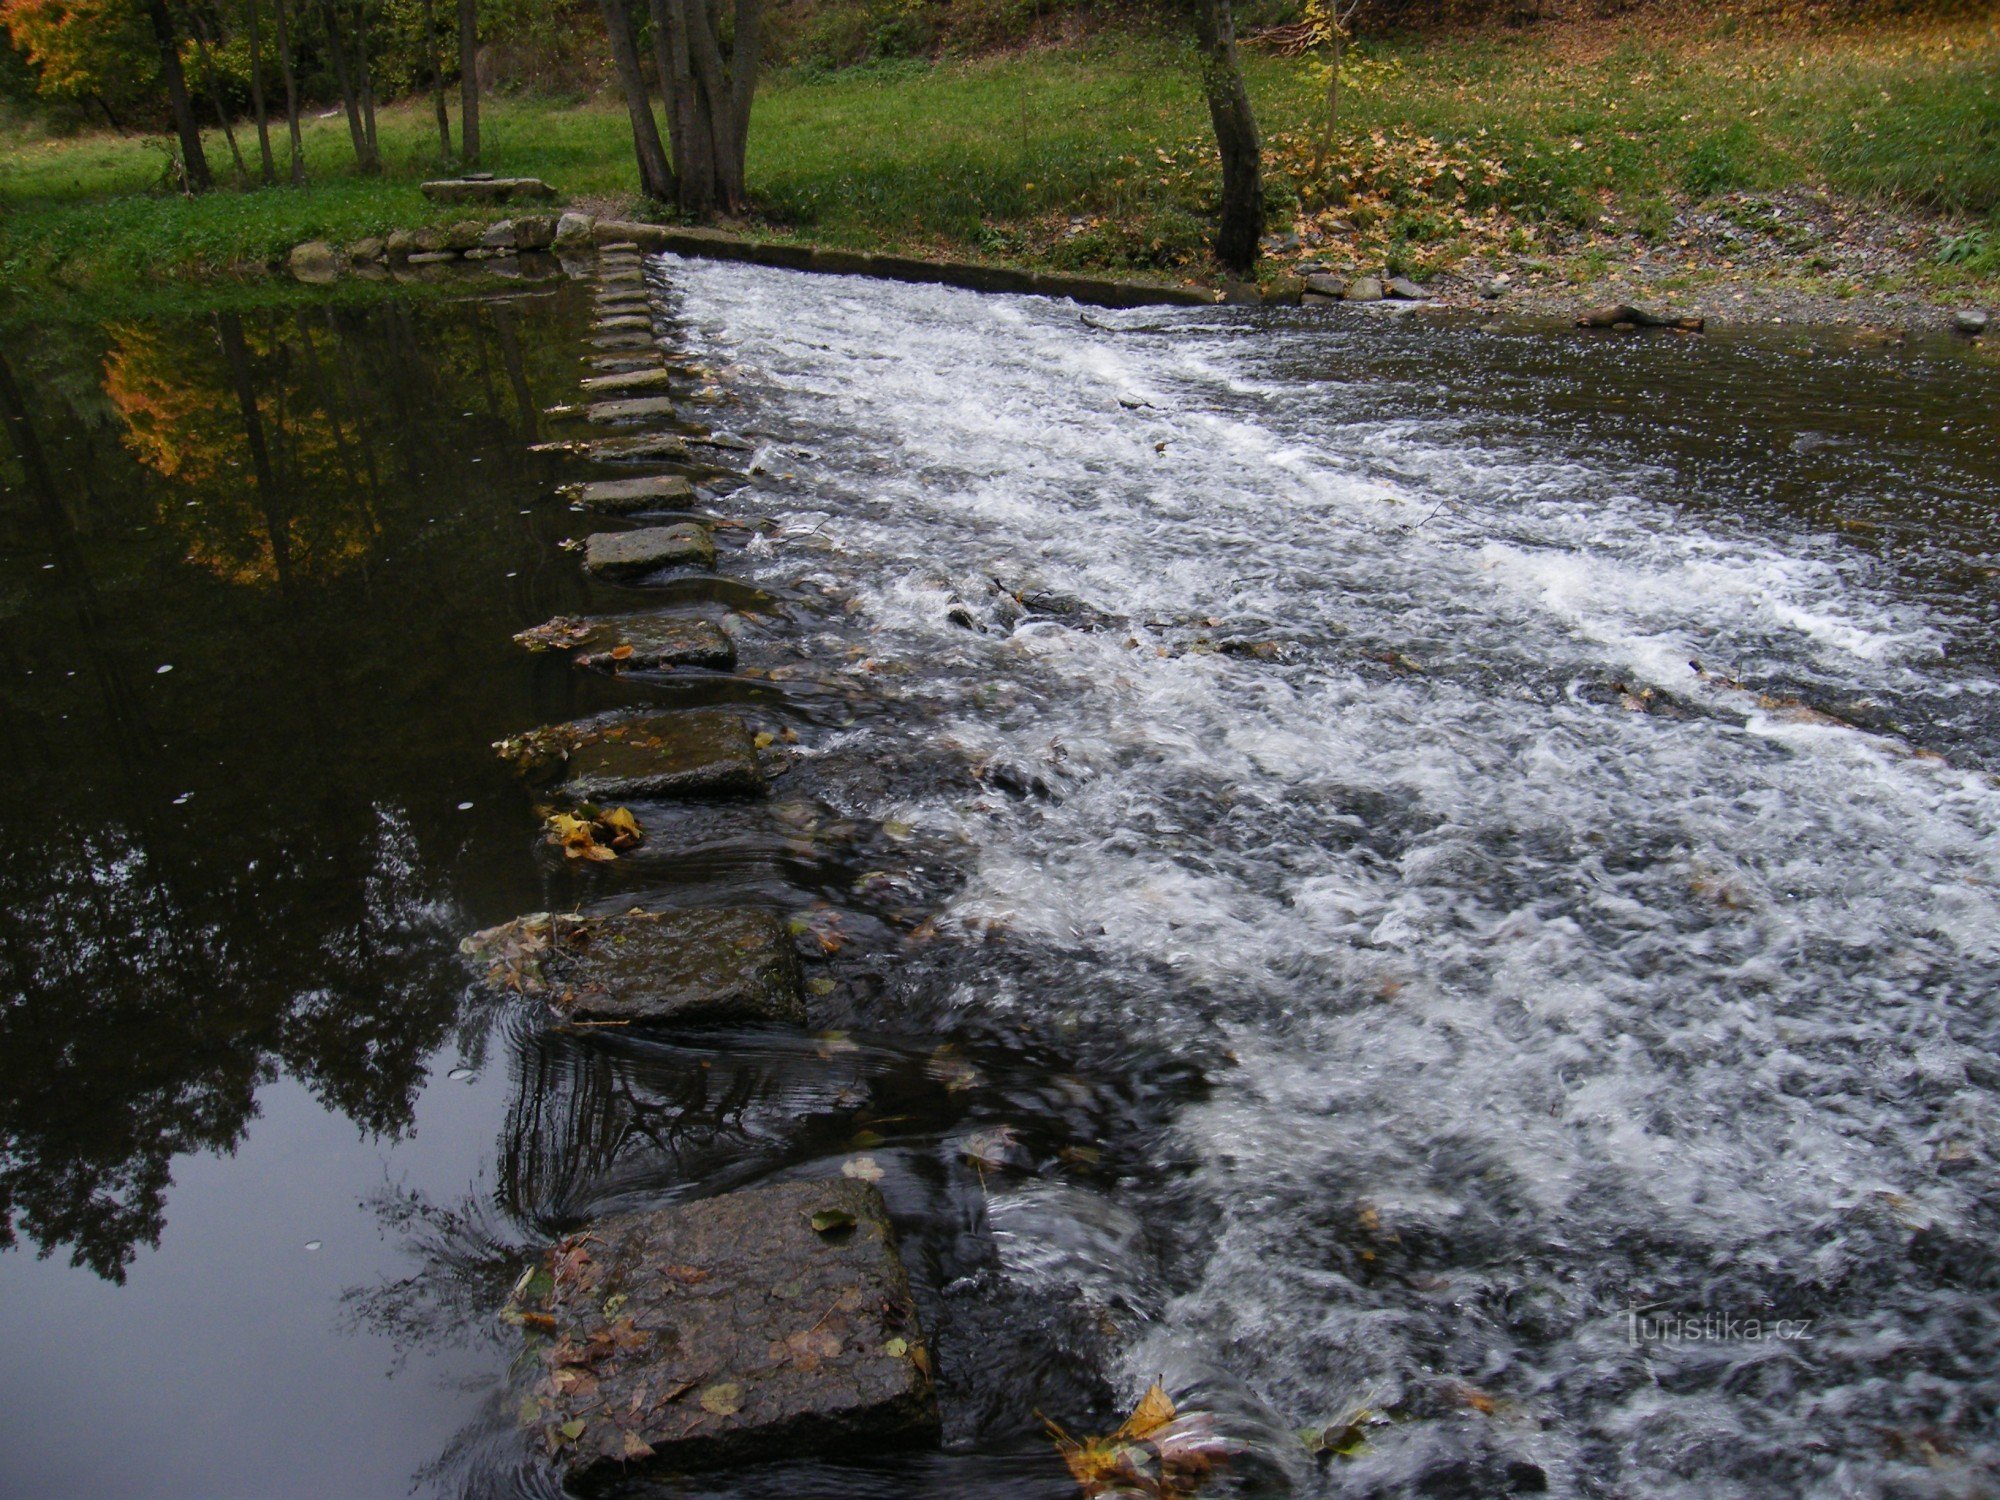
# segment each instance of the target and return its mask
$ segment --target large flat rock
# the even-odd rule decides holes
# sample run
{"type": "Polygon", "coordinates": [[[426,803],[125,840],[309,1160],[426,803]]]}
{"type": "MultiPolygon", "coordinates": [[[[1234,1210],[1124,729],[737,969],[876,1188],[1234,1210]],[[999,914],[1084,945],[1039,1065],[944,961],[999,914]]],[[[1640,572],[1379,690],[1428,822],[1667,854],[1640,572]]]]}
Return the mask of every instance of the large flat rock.
{"type": "Polygon", "coordinates": [[[575,800],[596,802],[629,798],[705,798],[750,795],[763,791],[765,784],[752,733],[742,718],[726,712],[700,710],[639,716],[602,727],[569,751],[561,788],[575,800]]]}
{"type": "Polygon", "coordinates": [[[678,378],[677,373],[662,367],[655,367],[586,378],[581,382],[583,391],[596,395],[663,389],[669,387],[678,378]]]}
{"type": "Polygon", "coordinates": [[[447,179],[424,182],[419,189],[427,199],[440,203],[498,203],[547,200],[555,197],[555,190],[543,180],[532,178],[488,178],[484,179],[447,179]]]}
{"type": "Polygon", "coordinates": [[[686,438],[666,433],[646,433],[630,436],[607,437],[580,446],[580,451],[593,461],[634,461],[650,459],[686,459],[689,450],[686,438]]]}
{"type": "Polygon", "coordinates": [[[713,621],[697,616],[662,614],[633,614],[590,618],[559,616],[514,638],[531,650],[566,650],[578,665],[602,671],[645,670],[691,667],[726,670],[735,664],[735,645],[729,635],[713,621]]]}
{"type": "Polygon", "coordinates": [[[677,411],[676,403],[670,397],[654,395],[599,401],[587,406],[584,414],[589,421],[604,424],[637,421],[658,418],[673,418],[677,411]]]}
{"type": "Polygon", "coordinates": [[[692,483],[680,475],[659,475],[615,480],[595,481],[579,485],[572,494],[575,502],[587,509],[610,514],[626,514],[648,510],[688,509],[696,502],[692,483]]]}
{"type": "Polygon", "coordinates": [[[807,1021],[799,963],[783,920],[770,912],[739,908],[702,908],[598,917],[537,913],[474,935],[461,945],[466,954],[485,964],[488,983],[544,998],[553,1010],[567,1019],[651,1025],[715,1025],[748,1022],[801,1026],[807,1021]]]}
{"type": "Polygon", "coordinates": [[[940,1423],[920,1327],[883,1199],[871,1184],[834,1178],[748,1189],[690,1203],[603,1219],[554,1247],[515,1306],[553,1332],[542,1354],[542,1373],[522,1413],[576,1487],[589,1491],[625,1477],[774,1458],[935,1442],[940,1423]]]}
{"type": "Polygon", "coordinates": [[[613,581],[636,578],[670,567],[712,568],[715,560],[714,542],[706,527],[693,523],[679,523],[624,532],[595,533],[586,540],[583,565],[592,575],[613,581]]]}

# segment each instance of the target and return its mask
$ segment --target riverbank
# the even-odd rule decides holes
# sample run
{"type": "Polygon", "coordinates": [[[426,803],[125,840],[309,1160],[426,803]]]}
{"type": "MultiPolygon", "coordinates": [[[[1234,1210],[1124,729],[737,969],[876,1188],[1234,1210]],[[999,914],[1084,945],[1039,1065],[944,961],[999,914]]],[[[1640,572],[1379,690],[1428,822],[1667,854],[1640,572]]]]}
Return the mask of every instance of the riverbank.
{"type": "MultiPolygon", "coordinates": [[[[1906,23],[1795,34],[1718,21],[1670,35],[1625,22],[1363,44],[1350,71],[1331,152],[1323,147],[1314,61],[1253,51],[1247,66],[1269,142],[1275,231],[1267,276],[1309,259],[1341,274],[1406,274],[1466,301],[1504,272],[1511,301],[1554,308],[1641,294],[1707,313],[1909,327],[1937,321],[1944,309],[2000,303],[2000,141],[1988,128],[2000,35],[1994,22],[1906,23]]],[[[780,74],[760,94],[750,170],[758,195],[752,232],[840,248],[967,259],[1023,268],[1214,283],[1205,250],[1213,155],[1185,56],[1167,39],[1128,34],[1055,50],[948,63],[902,62],[827,74],[780,74]]],[[[93,296],[112,286],[224,283],[262,274],[303,239],[345,243],[398,228],[441,227],[467,215],[425,202],[416,185],[438,169],[422,103],[383,111],[384,174],[366,179],[345,171],[341,120],[312,120],[305,140],[314,181],[184,201],[162,191],[158,144],[108,136],[11,143],[0,165],[0,279],[42,297],[93,296]]],[[[485,166],[555,182],[571,203],[622,218],[640,211],[623,111],[610,106],[496,98],[487,112],[485,166]]]]}

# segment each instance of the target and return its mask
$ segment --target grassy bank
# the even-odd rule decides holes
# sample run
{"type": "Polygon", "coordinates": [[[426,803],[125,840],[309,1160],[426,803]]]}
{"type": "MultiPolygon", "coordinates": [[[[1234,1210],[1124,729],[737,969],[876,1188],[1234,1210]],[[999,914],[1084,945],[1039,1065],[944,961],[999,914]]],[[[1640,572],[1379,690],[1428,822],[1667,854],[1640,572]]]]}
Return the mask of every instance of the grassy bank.
{"type": "MultiPolygon", "coordinates": [[[[1312,61],[1252,54],[1248,70],[1271,150],[1274,218],[1329,262],[1431,275],[1523,257],[1553,257],[1575,272],[1646,246],[1689,276],[1746,269],[1838,282],[1984,291],[2000,274],[2000,31],[1990,20],[1756,35],[1723,20],[1703,32],[1643,35],[1627,24],[1369,43],[1356,53],[1330,154],[1319,130],[1321,82],[1312,61]]],[[[1071,268],[1201,275],[1214,161],[1188,60],[1170,39],[1125,35],[1066,49],[942,65],[914,62],[772,79],[759,97],[750,168],[767,228],[832,244],[955,253],[1071,268]]],[[[224,192],[190,203],[162,192],[165,160],[157,144],[105,136],[9,144],[0,158],[0,276],[19,286],[86,291],[108,283],[223,275],[267,264],[307,237],[339,240],[461,216],[432,209],[415,189],[435,163],[423,105],[385,111],[383,176],[352,175],[342,121],[313,120],[306,135],[311,185],[224,192]]],[[[486,166],[543,177],[605,210],[635,208],[635,177],[622,109],[496,99],[486,116],[486,166]]]]}

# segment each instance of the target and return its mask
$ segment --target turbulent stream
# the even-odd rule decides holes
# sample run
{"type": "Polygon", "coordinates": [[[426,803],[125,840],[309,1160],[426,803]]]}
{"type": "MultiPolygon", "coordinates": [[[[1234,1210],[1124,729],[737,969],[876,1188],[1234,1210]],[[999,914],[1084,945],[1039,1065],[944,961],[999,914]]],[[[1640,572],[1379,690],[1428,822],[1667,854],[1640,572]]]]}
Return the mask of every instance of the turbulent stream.
{"type": "Polygon", "coordinates": [[[528,1253],[600,1212],[844,1168],[881,1177],[934,1345],[946,1432],[940,1451],[720,1474],[665,1487],[682,1496],[1074,1496],[1041,1422],[1108,1432],[1156,1377],[1234,1450],[1204,1494],[1973,1497],[1997,1493],[2000,1389],[2000,436],[1992,368],[1940,348],[1886,353],[1798,335],[1630,336],[1282,310],[1124,310],[668,259],[655,263],[660,338],[707,373],[700,420],[747,435],[747,483],[717,492],[719,574],[643,591],[585,583],[555,543],[590,526],[552,497],[560,462],[523,456],[577,389],[582,291],[107,333],[116,349],[24,375],[49,459],[9,469],[4,556],[9,911],[0,1042],[0,1207],[25,1252],[0,1258],[0,1484],[30,1493],[554,1495],[558,1482],[517,1426],[519,1336],[494,1316],[528,1253]],[[779,905],[807,953],[814,1031],[646,1036],[577,1031],[472,988],[457,938],[534,908],[621,911],[634,901],[779,905]],[[611,866],[565,867],[484,747],[526,726],[632,705],[734,706],[790,767],[759,804],[639,807],[646,846],[611,866]],[[594,678],[507,642],[546,617],[652,604],[736,615],[741,670],[594,678]]]}

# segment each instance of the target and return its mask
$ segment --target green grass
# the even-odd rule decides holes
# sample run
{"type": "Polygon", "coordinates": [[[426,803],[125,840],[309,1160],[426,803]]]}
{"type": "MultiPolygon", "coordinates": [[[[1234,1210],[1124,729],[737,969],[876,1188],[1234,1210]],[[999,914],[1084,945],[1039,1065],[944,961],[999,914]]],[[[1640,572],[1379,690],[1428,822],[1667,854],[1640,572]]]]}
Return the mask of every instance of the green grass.
{"type": "MultiPolygon", "coordinates": [[[[1273,207],[1350,239],[1358,253],[1422,272],[1478,246],[1524,250],[1545,227],[1630,229],[1666,238],[1680,206],[1722,193],[1812,185],[1913,213],[1956,214],[1956,233],[2000,207],[2000,31],[1991,21],[1792,36],[1660,36],[1576,30],[1372,43],[1359,53],[1332,162],[1318,159],[1318,80],[1310,63],[1252,55],[1248,71],[1271,151],[1273,207]]],[[[1186,53],[1163,39],[1127,35],[1068,49],[937,65],[908,61],[772,78],[759,96],[750,172],[764,227],[836,244],[937,251],[1065,266],[1198,272],[1214,190],[1213,150],[1186,53]]],[[[15,143],[0,156],[0,283],[80,291],[264,266],[307,237],[340,240],[465,216],[426,204],[415,185],[436,166],[425,105],[414,101],[382,113],[385,173],[373,179],[351,173],[343,121],[313,119],[307,133],[310,186],[221,191],[191,203],[163,191],[166,159],[158,143],[101,136],[15,143]]],[[[635,209],[636,179],[622,109],[497,99],[485,112],[485,166],[548,178],[569,196],[635,209]]],[[[1940,275],[1990,275],[2000,244],[2000,227],[1940,275]]]]}

